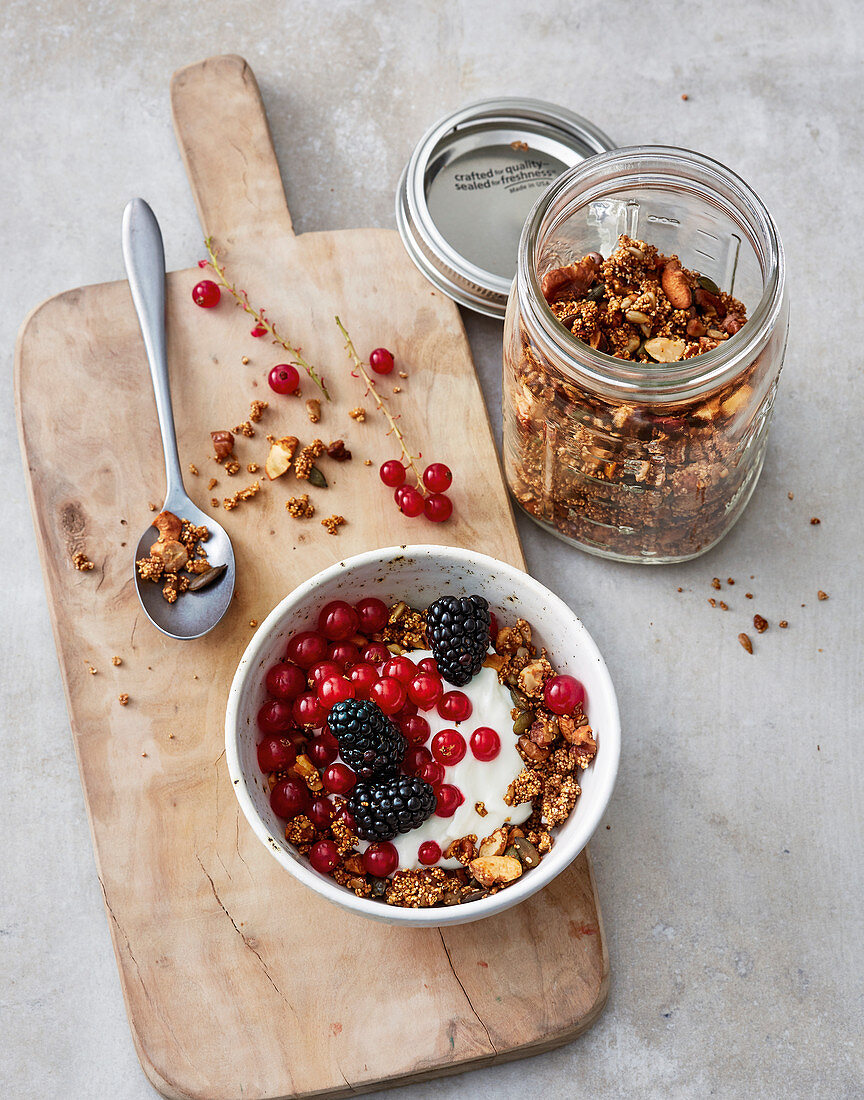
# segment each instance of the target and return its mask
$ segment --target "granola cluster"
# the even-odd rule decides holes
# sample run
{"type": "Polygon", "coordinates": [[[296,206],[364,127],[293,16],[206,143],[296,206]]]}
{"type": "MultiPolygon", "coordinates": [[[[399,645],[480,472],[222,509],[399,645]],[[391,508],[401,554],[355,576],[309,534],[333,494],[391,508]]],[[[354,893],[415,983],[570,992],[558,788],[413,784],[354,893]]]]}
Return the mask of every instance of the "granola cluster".
{"type": "Polygon", "coordinates": [[[214,567],[209,561],[204,543],[210,538],[208,527],[196,525],[165,510],[155,517],[153,524],[159,532],[159,538],[151,545],[148,556],[137,560],[136,566],[139,577],[143,580],[163,584],[162,594],[169,603],[173,603],[187,590],[196,590],[204,587],[222,575],[224,567],[214,567]]]}
{"type": "MultiPolygon", "coordinates": [[[[505,460],[509,485],[520,506],[551,529],[592,549],[624,557],[672,558],[692,555],[708,547],[726,531],[733,507],[744,504],[759,462],[773,394],[762,380],[757,358],[734,379],[710,393],[686,401],[642,403],[616,398],[550,362],[519,323],[505,347],[505,460]]],[[[579,340],[618,359],[644,365],[646,381],[653,365],[684,361],[720,346],[747,323],[745,307],[705,277],[682,267],[676,256],[665,257],[650,244],[623,236],[607,260],[595,252],[573,264],[547,272],[540,283],[552,313],[579,340]]]]}
{"type": "MultiPolygon", "coordinates": [[[[598,750],[591,728],[580,706],[570,715],[554,715],[544,707],[544,686],[555,671],[546,654],[534,646],[530,624],[521,619],[499,630],[485,664],[495,670],[500,682],[509,689],[514,705],[511,714],[517,747],[525,766],[504,797],[509,805],[532,802],[530,817],[519,826],[506,823],[482,839],[473,833],[453,841],[443,853],[444,858],[459,860],[459,868],[429,867],[396,870],[390,878],[378,878],[366,872],[357,834],[343,813],[347,799],[333,795],[334,815],[327,827],[317,826],[305,813],[295,817],[286,825],[285,838],[303,855],[321,840],[334,841],[340,859],[331,872],[334,880],[360,897],[376,899],[390,905],[411,908],[456,905],[497,893],[538,865],[554,843],[554,829],[566,820],[580,795],[578,773],[588,767],[598,750]]],[[[369,635],[371,641],[385,644],[393,655],[428,648],[425,614],[400,600],[390,608],[388,619],[382,629],[369,635]]],[[[268,774],[269,789],[287,777],[305,783],[313,799],[322,793],[322,773],[311,760],[304,740],[294,737],[297,755],[291,766],[268,774]]]]}

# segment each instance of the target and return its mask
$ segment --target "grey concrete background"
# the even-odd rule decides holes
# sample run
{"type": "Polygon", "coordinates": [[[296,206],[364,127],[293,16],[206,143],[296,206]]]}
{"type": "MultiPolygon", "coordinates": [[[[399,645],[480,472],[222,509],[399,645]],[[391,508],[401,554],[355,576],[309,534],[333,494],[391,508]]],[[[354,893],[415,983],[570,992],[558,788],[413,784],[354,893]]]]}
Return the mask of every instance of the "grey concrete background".
{"type": "MultiPolygon", "coordinates": [[[[554,100],[586,114],[621,143],[660,142],[697,148],[731,165],[760,192],[776,216],[787,250],[794,320],[767,465],[747,515],[717,551],[687,566],[650,570],[608,564],[569,550],[524,522],[521,526],[531,570],[576,608],[606,655],[621,696],[625,744],[617,791],[592,847],[612,959],[612,990],[606,1013],[589,1034],[557,1052],[512,1065],[396,1091],[403,1100],[460,1097],[858,1097],[862,1095],[862,618],[855,594],[863,538],[858,450],[861,410],[862,11],[856,1],[755,3],[497,2],[173,2],[6,0],[0,15],[3,279],[1,453],[7,480],[0,662],[3,788],[0,908],[0,1078],[5,1098],[145,1100],[155,1095],[139,1070],[127,1027],[97,881],[23,485],[13,417],[11,377],[15,332],[31,305],[70,286],[122,277],[118,220],[127,197],[143,193],[161,217],[170,267],[188,267],[200,254],[200,233],[169,122],[168,81],[173,69],[216,52],[240,52],[251,62],[264,91],[297,230],[391,224],[396,178],[416,138],[440,114],[476,97],[520,93],[554,100]],[[773,624],[749,657],[735,640],[756,610],[773,624]],[[707,605],[713,575],[736,578],[725,614],[707,605]]],[[[499,326],[469,315],[466,321],[493,421],[499,422],[499,326]]]]}

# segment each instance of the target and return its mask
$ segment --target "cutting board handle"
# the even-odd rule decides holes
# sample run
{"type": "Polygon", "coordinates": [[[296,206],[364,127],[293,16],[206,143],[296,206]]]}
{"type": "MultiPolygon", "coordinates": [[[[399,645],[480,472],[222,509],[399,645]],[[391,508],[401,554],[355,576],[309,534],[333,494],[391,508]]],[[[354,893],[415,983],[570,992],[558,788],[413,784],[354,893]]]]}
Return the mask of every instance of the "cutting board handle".
{"type": "Polygon", "coordinates": [[[213,57],[178,70],[171,80],[171,100],[175,132],[205,236],[213,236],[219,246],[235,244],[239,238],[251,239],[294,234],[264,106],[254,73],[244,59],[233,54],[213,57]]]}

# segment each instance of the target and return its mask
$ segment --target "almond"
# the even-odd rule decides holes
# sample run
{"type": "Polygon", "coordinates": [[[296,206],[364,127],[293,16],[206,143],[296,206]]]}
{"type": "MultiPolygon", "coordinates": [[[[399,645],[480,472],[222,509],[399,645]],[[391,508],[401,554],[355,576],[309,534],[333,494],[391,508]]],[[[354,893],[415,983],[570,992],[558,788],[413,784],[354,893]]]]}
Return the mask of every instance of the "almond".
{"type": "Polygon", "coordinates": [[[503,827],[496,830],[488,837],[483,840],[479,847],[479,856],[482,857],[502,856],[507,846],[507,830],[503,827]]]}
{"type": "Polygon", "coordinates": [[[661,278],[661,283],[664,294],[675,309],[688,309],[692,303],[692,292],[686,277],[679,263],[670,260],[664,267],[661,278]]]}
{"type": "Polygon", "coordinates": [[[270,450],[265,463],[265,472],[270,480],[274,480],[285,473],[290,467],[298,442],[296,438],[291,436],[272,441],[270,450]]]}
{"type": "Polygon", "coordinates": [[[675,362],[681,360],[686,350],[686,345],[683,340],[664,337],[656,337],[645,342],[644,349],[656,362],[675,362]]]}
{"type": "Polygon", "coordinates": [[[185,546],[177,541],[164,541],[159,540],[150,547],[150,556],[161,562],[165,573],[175,573],[184,567],[188,561],[188,552],[185,546]]]}
{"type": "Polygon", "coordinates": [[[518,859],[502,855],[498,856],[479,857],[471,861],[469,868],[475,879],[482,885],[488,888],[493,885],[512,882],[522,875],[522,866],[518,859]]]}

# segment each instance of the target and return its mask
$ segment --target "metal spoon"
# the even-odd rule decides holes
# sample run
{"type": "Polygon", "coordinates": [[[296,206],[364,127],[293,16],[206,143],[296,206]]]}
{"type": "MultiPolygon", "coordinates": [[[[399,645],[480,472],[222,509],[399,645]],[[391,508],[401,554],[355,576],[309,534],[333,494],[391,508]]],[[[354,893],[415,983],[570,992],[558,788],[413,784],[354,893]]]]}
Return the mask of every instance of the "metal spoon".
{"type": "MultiPolygon", "coordinates": [[[[200,637],[217,625],[230,605],[235,582],[235,561],[231,542],[226,532],[213,518],[196,507],[185,492],[176,440],[168,376],[165,329],[165,267],[162,237],[155,215],[145,201],[138,197],[129,203],[124,212],[122,230],[122,247],[132,297],[139,320],[151,374],[164,453],[167,491],[163,509],[196,525],[206,525],[211,535],[205,545],[209,561],[215,567],[223,565],[227,567],[219,578],[199,591],[182,593],[174,604],[169,604],[162,594],[162,584],[140,579],[133,563],[133,570],[138,597],[145,612],[158,629],[173,638],[188,639],[200,637]]],[[[149,556],[150,546],[158,539],[158,532],[151,525],[142,535],[135,552],[135,559],[149,556]]]]}

